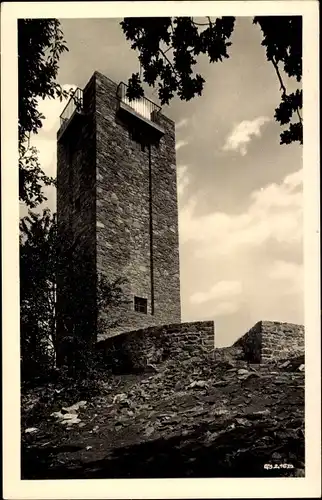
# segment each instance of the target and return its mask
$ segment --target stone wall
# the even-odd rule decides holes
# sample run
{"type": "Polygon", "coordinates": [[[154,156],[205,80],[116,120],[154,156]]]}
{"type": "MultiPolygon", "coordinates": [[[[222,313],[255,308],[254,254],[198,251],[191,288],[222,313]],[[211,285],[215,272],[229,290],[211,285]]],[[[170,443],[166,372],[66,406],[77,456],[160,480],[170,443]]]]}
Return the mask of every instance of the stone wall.
{"type": "Polygon", "coordinates": [[[155,314],[159,315],[161,324],[174,323],[179,323],[181,319],[179,260],[178,210],[177,199],[177,184],[175,138],[175,123],[160,113],[158,113],[158,124],[162,126],[165,133],[158,144],[153,144],[151,148],[152,199],[153,239],[154,290],[154,302],[155,314]]]}
{"type": "Polygon", "coordinates": [[[263,322],[258,322],[244,335],[236,342],[235,342],[234,346],[242,347],[245,359],[252,363],[261,363],[262,355],[262,336],[261,323],[263,322]]]}
{"type": "MultiPolygon", "coordinates": [[[[83,113],[75,113],[66,126],[57,133],[58,160],[57,189],[58,230],[60,238],[60,251],[64,256],[64,264],[59,268],[57,297],[58,307],[58,336],[86,336],[93,342],[97,333],[97,323],[110,326],[104,329],[106,335],[158,325],[181,322],[179,264],[178,223],[175,147],[175,124],[161,114],[157,115],[158,124],[164,131],[162,137],[152,142],[150,148],[142,145],[133,134],[131,127],[120,114],[120,103],[117,97],[117,85],[102,74],[95,72],[83,91],[83,113]],[[123,289],[127,304],[107,310],[97,308],[97,280],[99,274],[109,283],[119,279],[126,279],[123,289]],[[134,310],[134,296],[147,299],[147,314],[134,310]],[[111,323],[117,323],[122,320],[118,327],[110,327],[111,323]]],[[[136,118],[136,127],[145,126],[145,132],[151,129],[151,124],[136,118]]]]}
{"type": "MultiPolygon", "coordinates": [[[[179,264],[178,223],[175,148],[175,127],[173,122],[162,115],[158,116],[159,125],[166,131],[161,139],[151,144],[151,151],[133,139],[132,130],[124,116],[119,114],[119,101],[117,97],[117,84],[95,71],[96,170],[96,210],[97,272],[106,277],[109,282],[122,277],[127,281],[123,287],[125,296],[128,300],[128,305],[108,311],[108,319],[117,321],[122,317],[123,331],[133,330],[150,326],[180,322],[181,318],[179,264]],[[134,296],[147,299],[147,314],[134,311],[134,296]]],[[[106,332],[112,336],[122,330],[120,326],[116,329],[111,327],[106,332]]],[[[106,311],[100,310],[100,324],[105,322],[106,311]]],[[[137,117],[135,125],[138,129],[145,124],[137,117]]]]}
{"type": "Polygon", "coordinates": [[[273,361],[276,359],[284,359],[304,354],[305,350],[305,345],[304,326],[295,324],[264,321],[262,323],[262,363],[273,361]]]}
{"type": "Polygon", "coordinates": [[[59,248],[59,266],[57,274],[57,342],[58,346],[57,359],[58,364],[64,363],[65,338],[71,339],[75,337],[80,340],[92,344],[96,339],[96,249],[95,230],[96,198],[95,187],[96,183],[95,170],[96,140],[94,113],[95,95],[95,86],[92,78],[84,90],[84,113],[77,113],[71,118],[63,132],[58,131],[57,152],[57,213],[59,248]]]}
{"type": "Polygon", "coordinates": [[[266,321],[260,321],[254,325],[251,329],[233,345],[242,347],[244,353],[245,359],[251,363],[269,363],[280,359],[284,359],[304,354],[305,349],[304,340],[304,326],[295,324],[266,321]]]}
{"type": "Polygon", "coordinates": [[[166,325],[133,331],[120,334],[102,341],[98,342],[97,347],[104,357],[106,363],[114,369],[122,372],[127,371],[143,370],[150,364],[156,364],[169,358],[173,359],[180,358],[191,357],[198,354],[201,348],[209,351],[214,350],[214,343],[215,337],[213,320],[212,321],[196,322],[166,325]]]}

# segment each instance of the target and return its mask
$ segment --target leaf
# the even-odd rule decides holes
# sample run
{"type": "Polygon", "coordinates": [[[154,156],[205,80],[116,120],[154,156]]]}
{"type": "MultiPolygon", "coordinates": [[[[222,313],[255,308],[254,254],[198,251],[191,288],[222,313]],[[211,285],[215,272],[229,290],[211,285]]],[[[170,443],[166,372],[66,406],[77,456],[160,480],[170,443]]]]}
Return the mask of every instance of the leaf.
{"type": "Polygon", "coordinates": [[[29,208],[34,208],[47,199],[43,193],[43,186],[52,184],[53,180],[45,175],[39,164],[37,152],[25,146],[28,142],[31,133],[36,133],[42,127],[42,123],[45,118],[38,110],[39,99],[60,97],[61,89],[56,80],[58,69],[58,62],[61,53],[67,50],[66,43],[62,36],[59,21],[55,19],[18,19],[18,118],[19,140],[19,197],[29,208]]]}
{"type": "Polygon", "coordinates": [[[280,104],[275,111],[275,119],[282,125],[289,123],[294,113],[298,110],[302,109],[302,90],[297,89],[295,93],[287,94],[282,95],[282,100],[280,104]]]}
{"type": "MultiPolygon", "coordinates": [[[[140,73],[133,74],[129,80],[128,98],[138,98],[143,96],[142,81],[153,87],[158,86],[158,95],[161,105],[168,104],[176,95],[182,100],[188,101],[203,94],[205,80],[201,74],[197,74],[193,71],[199,56],[206,55],[211,63],[222,62],[229,57],[230,40],[235,28],[235,18],[227,16],[213,19],[209,17],[202,23],[192,17],[156,18],[125,18],[120,24],[126,38],[131,44],[132,49],[138,51],[138,59],[140,63],[140,73]]],[[[276,68],[280,64],[286,74],[300,82],[302,77],[302,16],[256,16],[252,21],[261,28],[263,37],[262,44],[266,50],[266,58],[270,63],[274,61],[276,68]]],[[[301,108],[302,92],[298,90],[293,94],[287,95],[283,89],[282,102],[275,111],[275,119],[282,125],[290,122],[296,112],[301,108]]],[[[296,141],[302,142],[301,133],[301,127],[297,126],[281,133],[281,145],[296,141]]]]}
{"type": "Polygon", "coordinates": [[[298,142],[303,145],[303,130],[302,123],[291,123],[288,130],[283,131],[280,135],[280,144],[289,144],[293,142],[298,142]]]}

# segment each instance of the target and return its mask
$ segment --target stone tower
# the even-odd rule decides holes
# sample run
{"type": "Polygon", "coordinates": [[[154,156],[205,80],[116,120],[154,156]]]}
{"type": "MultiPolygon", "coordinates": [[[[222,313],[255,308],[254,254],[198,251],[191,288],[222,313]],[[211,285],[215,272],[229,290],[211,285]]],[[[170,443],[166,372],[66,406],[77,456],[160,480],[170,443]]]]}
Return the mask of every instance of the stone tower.
{"type": "MultiPolygon", "coordinates": [[[[128,101],[125,83],[117,84],[96,71],[83,90],[78,89],[62,114],[60,128],[57,134],[57,209],[60,261],[57,283],[57,325],[58,347],[65,336],[81,338],[87,342],[96,342],[98,336],[103,337],[150,326],[181,322],[180,295],[177,194],[174,122],[161,114],[159,107],[147,99],[128,101]],[[100,276],[107,284],[119,279],[126,280],[122,285],[126,303],[106,308],[100,305],[98,287],[100,276]]],[[[58,348],[57,361],[63,355],[58,348]]]]}

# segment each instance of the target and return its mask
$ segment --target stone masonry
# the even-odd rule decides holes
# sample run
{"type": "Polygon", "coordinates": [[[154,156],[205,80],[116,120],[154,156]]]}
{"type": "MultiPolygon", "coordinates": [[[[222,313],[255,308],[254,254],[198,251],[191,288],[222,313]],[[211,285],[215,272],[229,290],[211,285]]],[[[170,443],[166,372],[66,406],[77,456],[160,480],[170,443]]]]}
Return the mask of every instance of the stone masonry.
{"type": "Polygon", "coordinates": [[[175,142],[175,124],[159,112],[154,117],[155,126],[130,110],[120,111],[120,100],[117,95],[118,85],[96,71],[83,91],[83,108],[74,113],[66,125],[58,131],[57,152],[58,161],[57,182],[57,210],[61,257],[58,275],[57,306],[58,337],[76,336],[91,342],[96,342],[98,324],[104,324],[105,311],[97,308],[97,280],[100,275],[109,283],[119,279],[125,279],[123,287],[126,304],[108,311],[108,321],[122,319],[122,325],[99,333],[113,335],[120,332],[164,324],[179,323],[181,319],[176,171],[175,142]],[[134,300],[146,304],[145,312],[135,310],[134,300]],[[153,133],[158,126],[158,137],[153,133]]]}
{"type": "Polygon", "coordinates": [[[59,248],[59,266],[57,272],[57,364],[65,363],[66,344],[65,339],[77,337],[86,342],[94,343],[97,322],[96,299],[96,232],[95,228],[96,220],[96,175],[95,166],[96,160],[95,105],[95,88],[91,81],[84,90],[84,108],[82,114],[76,114],[60,138],[58,131],[57,152],[57,213],[59,248]]]}
{"type": "Polygon", "coordinates": [[[203,321],[201,322],[192,322],[151,327],[131,332],[125,332],[112,338],[110,337],[97,343],[97,348],[103,355],[104,362],[113,368],[122,372],[126,371],[145,370],[149,364],[157,364],[168,359],[187,359],[190,357],[197,356],[201,349],[208,352],[214,350],[214,321],[203,321]]]}
{"type": "MultiPolygon", "coordinates": [[[[97,271],[110,279],[127,278],[125,289],[130,302],[119,329],[130,330],[149,326],[179,322],[181,318],[180,307],[179,256],[175,145],[175,126],[173,122],[162,115],[158,114],[158,122],[163,128],[165,132],[159,143],[152,143],[144,149],[130,136],[128,123],[117,117],[118,101],[116,97],[117,85],[102,75],[96,73],[97,187],[97,271]],[[134,311],[133,301],[134,295],[147,299],[147,315],[134,311]],[[151,160],[151,176],[149,179],[149,160],[151,160]],[[151,249],[151,231],[153,240],[151,249]],[[153,265],[153,278],[151,274],[153,265]]],[[[138,118],[137,128],[143,126],[138,118]]]]}
{"type": "Polygon", "coordinates": [[[277,360],[293,357],[304,354],[305,349],[304,326],[295,324],[266,321],[260,321],[253,326],[247,333],[235,342],[234,346],[242,347],[244,353],[245,359],[251,363],[268,363],[277,360]]]}

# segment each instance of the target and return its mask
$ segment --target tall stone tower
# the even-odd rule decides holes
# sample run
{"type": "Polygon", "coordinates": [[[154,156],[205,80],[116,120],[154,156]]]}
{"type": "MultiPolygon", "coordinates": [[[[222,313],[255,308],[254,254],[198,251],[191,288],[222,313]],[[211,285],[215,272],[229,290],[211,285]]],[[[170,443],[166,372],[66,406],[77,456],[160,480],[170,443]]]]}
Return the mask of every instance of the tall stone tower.
{"type": "MultiPolygon", "coordinates": [[[[81,338],[87,342],[96,342],[98,333],[100,338],[149,326],[176,323],[181,321],[178,234],[178,221],[174,122],[163,115],[158,106],[145,98],[135,101],[127,100],[125,83],[117,84],[96,71],[83,90],[78,89],[62,114],[60,128],[57,134],[58,161],[57,180],[57,210],[60,260],[57,283],[57,334],[59,346],[64,336],[81,338]],[[126,303],[106,308],[101,304],[98,284],[100,279],[108,283],[121,279],[126,303]]],[[[61,363],[63,354],[58,348],[57,359],[61,363]]]]}

